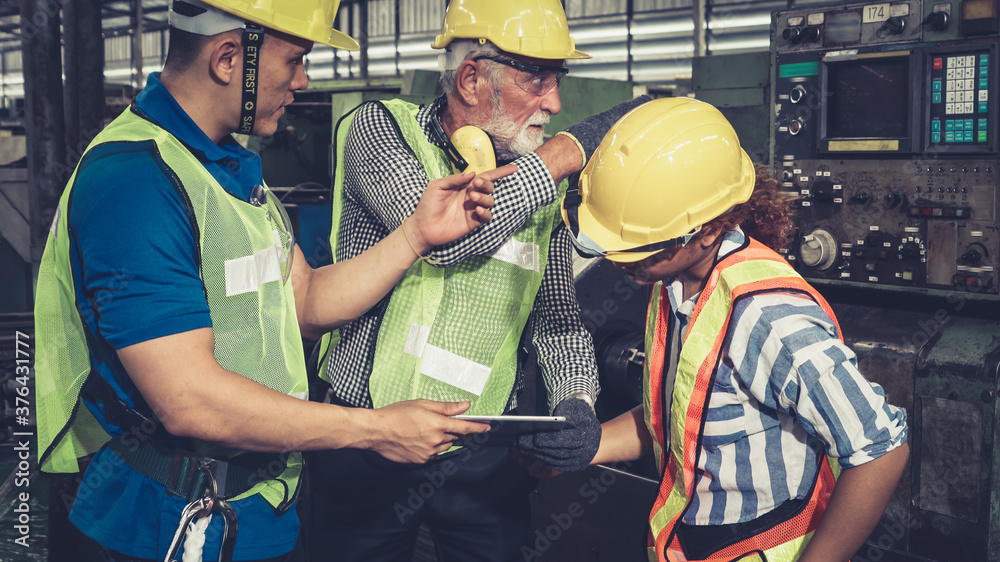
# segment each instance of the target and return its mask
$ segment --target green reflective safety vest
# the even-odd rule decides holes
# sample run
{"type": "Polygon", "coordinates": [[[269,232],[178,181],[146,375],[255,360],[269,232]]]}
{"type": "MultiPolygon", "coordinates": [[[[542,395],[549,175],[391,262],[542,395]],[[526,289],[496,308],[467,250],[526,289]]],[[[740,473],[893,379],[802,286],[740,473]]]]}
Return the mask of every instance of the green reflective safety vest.
{"type": "MultiPolygon", "coordinates": [[[[444,401],[470,401],[469,414],[496,415],[504,412],[516,381],[519,342],[538,293],[546,265],[552,232],[560,223],[559,198],[539,210],[492,255],[471,256],[450,267],[435,267],[421,260],[415,263],[393,290],[379,330],[368,388],[375,408],[416,398],[444,401]]],[[[379,102],[396,123],[401,138],[422,165],[431,181],[454,173],[444,152],[429,141],[416,118],[419,106],[400,100],[379,102]]],[[[343,190],[344,141],[354,116],[345,117],[335,133],[337,168],[334,181],[331,245],[336,253],[343,190]]],[[[558,186],[560,196],[565,192],[567,181],[558,186]]]]}
{"type": "MultiPolygon", "coordinates": [[[[651,510],[648,556],[651,562],[670,562],[686,560],[676,534],[676,526],[693,497],[704,421],[708,412],[717,364],[721,359],[734,303],[739,298],[763,291],[782,291],[803,294],[815,300],[836,324],[836,316],[821,295],[798,275],[781,255],[750,238],[748,246],[730,254],[716,265],[699,297],[677,360],[677,371],[670,405],[664,404],[663,389],[669,333],[669,300],[660,282],[654,285],[648,311],[646,328],[643,407],[646,426],[651,435],[657,468],[663,475],[658,495],[651,510]]],[[[819,522],[833,489],[838,471],[835,460],[823,457],[809,496],[801,510],[775,526],[748,537],[732,537],[734,542],[709,556],[707,562],[737,561],[790,562],[798,559],[819,522]]]]}
{"type": "MultiPolygon", "coordinates": [[[[307,398],[305,366],[291,283],[281,281],[286,255],[278,239],[281,219],[273,197],[260,207],[230,195],[173,135],[129,109],[124,112],[97,136],[89,147],[112,142],[125,143],[153,140],[163,161],[173,174],[189,217],[193,218],[199,254],[198,261],[210,311],[215,342],[214,355],[221,366],[282,393],[307,398]]],[[[82,386],[92,372],[86,334],[78,310],[70,254],[71,248],[68,227],[69,204],[78,169],[72,176],[60,200],[40,265],[35,308],[36,336],[35,390],[38,409],[38,436],[43,472],[70,473],[79,471],[78,459],[97,451],[110,438],[79,398],[82,386]]],[[[261,482],[234,500],[260,493],[273,507],[286,506],[295,496],[302,465],[301,453],[291,453],[279,477],[261,482]]],[[[224,460],[241,452],[195,441],[195,453],[224,460]]]]}

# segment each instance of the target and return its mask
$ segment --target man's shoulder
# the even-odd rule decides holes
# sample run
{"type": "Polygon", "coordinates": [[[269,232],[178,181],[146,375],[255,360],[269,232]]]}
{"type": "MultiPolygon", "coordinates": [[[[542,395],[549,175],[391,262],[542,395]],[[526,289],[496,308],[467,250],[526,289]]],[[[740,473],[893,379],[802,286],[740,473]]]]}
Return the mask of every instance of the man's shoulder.
{"type": "Polygon", "coordinates": [[[346,146],[347,152],[384,157],[387,151],[395,150],[397,146],[407,152],[412,152],[411,144],[422,136],[416,131],[427,130],[426,124],[421,122],[419,115],[423,111],[420,107],[401,100],[367,101],[353,111],[353,117],[349,121],[350,131],[347,137],[346,146]]]}
{"type": "Polygon", "coordinates": [[[166,192],[174,196],[174,189],[162,159],[152,139],[140,141],[116,141],[101,144],[91,148],[82,158],[74,181],[70,221],[85,220],[94,210],[114,202],[113,207],[133,206],[140,210],[163,198],[150,196],[166,192]]]}
{"type": "Polygon", "coordinates": [[[401,99],[390,99],[388,100],[374,100],[363,103],[357,107],[352,122],[356,124],[362,122],[369,125],[373,123],[385,126],[396,126],[415,122],[423,127],[427,120],[426,113],[427,107],[423,107],[401,99]]]}

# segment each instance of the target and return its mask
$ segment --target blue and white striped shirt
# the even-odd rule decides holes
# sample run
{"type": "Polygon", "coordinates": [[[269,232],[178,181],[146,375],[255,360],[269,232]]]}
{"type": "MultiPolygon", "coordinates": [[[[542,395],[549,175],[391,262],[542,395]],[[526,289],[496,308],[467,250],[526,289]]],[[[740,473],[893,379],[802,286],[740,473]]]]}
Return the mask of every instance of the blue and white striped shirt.
{"type": "MultiPolygon", "coordinates": [[[[715,525],[739,523],[755,519],[788,500],[807,498],[816,473],[819,453],[836,457],[843,468],[851,468],[879,457],[907,441],[906,412],[887,403],[881,386],[868,382],[858,369],[855,353],[837,338],[836,326],[819,305],[807,297],[784,293],[767,293],[748,297],[736,302],[710,400],[691,507],[684,513],[683,522],[694,525],[715,525]]],[[[682,303],[682,286],[677,280],[664,284],[670,299],[673,322],[679,322],[682,337],[686,334],[698,294],[682,303]]],[[[728,233],[719,251],[719,260],[741,247],[746,235],[738,229],[728,233]]]]}

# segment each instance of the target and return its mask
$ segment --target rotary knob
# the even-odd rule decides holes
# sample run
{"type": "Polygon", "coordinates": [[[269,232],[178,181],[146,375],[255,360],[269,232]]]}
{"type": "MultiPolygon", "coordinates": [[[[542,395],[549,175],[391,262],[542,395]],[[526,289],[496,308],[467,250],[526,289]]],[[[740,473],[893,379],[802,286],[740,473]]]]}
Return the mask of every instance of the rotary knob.
{"type": "Polygon", "coordinates": [[[837,242],[833,235],[824,229],[816,229],[804,237],[800,243],[799,250],[801,262],[807,266],[821,271],[825,271],[833,266],[837,258],[837,242]]]}
{"type": "Polygon", "coordinates": [[[818,42],[821,36],[821,31],[819,27],[815,25],[808,25],[804,28],[803,28],[801,36],[803,41],[808,42],[818,42]]]}
{"type": "Polygon", "coordinates": [[[889,194],[885,195],[883,200],[886,208],[889,209],[893,208],[899,205],[902,201],[902,197],[900,193],[892,190],[889,194]]]}
{"type": "Polygon", "coordinates": [[[790,43],[795,44],[802,40],[801,31],[798,27],[788,27],[782,31],[782,39],[790,43]]]}
{"type": "Polygon", "coordinates": [[[926,251],[925,247],[921,239],[915,237],[904,241],[899,245],[898,254],[899,259],[915,261],[920,260],[926,251]]]}
{"type": "Polygon", "coordinates": [[[817,203],[830,203],[834,201],[835,195],[834,185],[831,181],[823,179],[814,182],[810,191],[811,195],[811,200],[817,203]]]}
{"type": "Polygon", "coordinates": [[[883,36],[886,34],[899,35],[904,32],[906,25],[906,20],[898,16],[894,16],[888,18],[879,29],[879,35],[883,36]]]}
{"type": "Polygon", "coordinates": [[[949,13],[942,11],[935,11],[927,16],[922,23],[923,24],[928,26],[935,31],[942,31],[946,30],[949,24],[949,13]]]}

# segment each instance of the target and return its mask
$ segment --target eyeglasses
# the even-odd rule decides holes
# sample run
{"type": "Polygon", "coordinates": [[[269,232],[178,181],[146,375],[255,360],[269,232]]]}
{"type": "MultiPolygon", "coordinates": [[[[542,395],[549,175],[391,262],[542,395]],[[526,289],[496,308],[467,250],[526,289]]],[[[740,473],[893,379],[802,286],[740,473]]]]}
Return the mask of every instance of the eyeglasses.
{"type": "Polygon", "coordinates": [[[473,63],[484,59],[511,67],[519,71],[515,78],[515,83],[525,91],[537,96],[544,96],[560,84],[570,70],[564,66],[542,66],[490,55],[480,55],[472,59],[473,63]]]}
{"type": "Polygon", "coordinates": [[[614,263],[616,257],[623,257],[630,254],[652,252],[659,253],[674,248],[680,248],[686,246],[700,231],[702,227],[697,227],[695,230],[676,238],[633,248],[605,252],[603,256],[614,263]]]}
{"type": "Polygon", "coordinates": [[[252,205],[264,208],[267,213],[267,217],[272,226],[275,243],[274,247],[277,251],[277,258],[281,268],[282,278],[282,284],[286,283],[290,277],[294,255],[294,247],[295,241],[291,222],[285,210],[278,197],[273,194],[268,188],[262,185],[255,185],[248,200],[252,205]]]}
{"type": "Polygon", "coordinates": [[[675,238],[636,247],[618,250],[606,250],[598,243],[582,232],[579,226],[579,216],[578,211],[582,201],[578,188],[570,188],[563,199],[563,208],[565,212],[567,225],[570,230],[572,243],[577,252],[583,257],[590,258],[605,257],[611,261],[615,261],[616,256],[623,257],[633,254],[658,252],[672,248],[685,246],[701,230],[700,226],[688,233],[675,238]]]}
{"type": "Polygon", "coordinates": [[[590,238],[585,236],[582,232],[578,231],[570,237],[577,252],[582,256],[588,258],[605,257],[611,261],[616,261],[615,256],[624,257],[631,254],[644,253],[656,253],[673,248],[685,246],[702,229],[698,227],[694,231],[672,239],[636,247],[618,250],[605,250],[590,238]]]}

